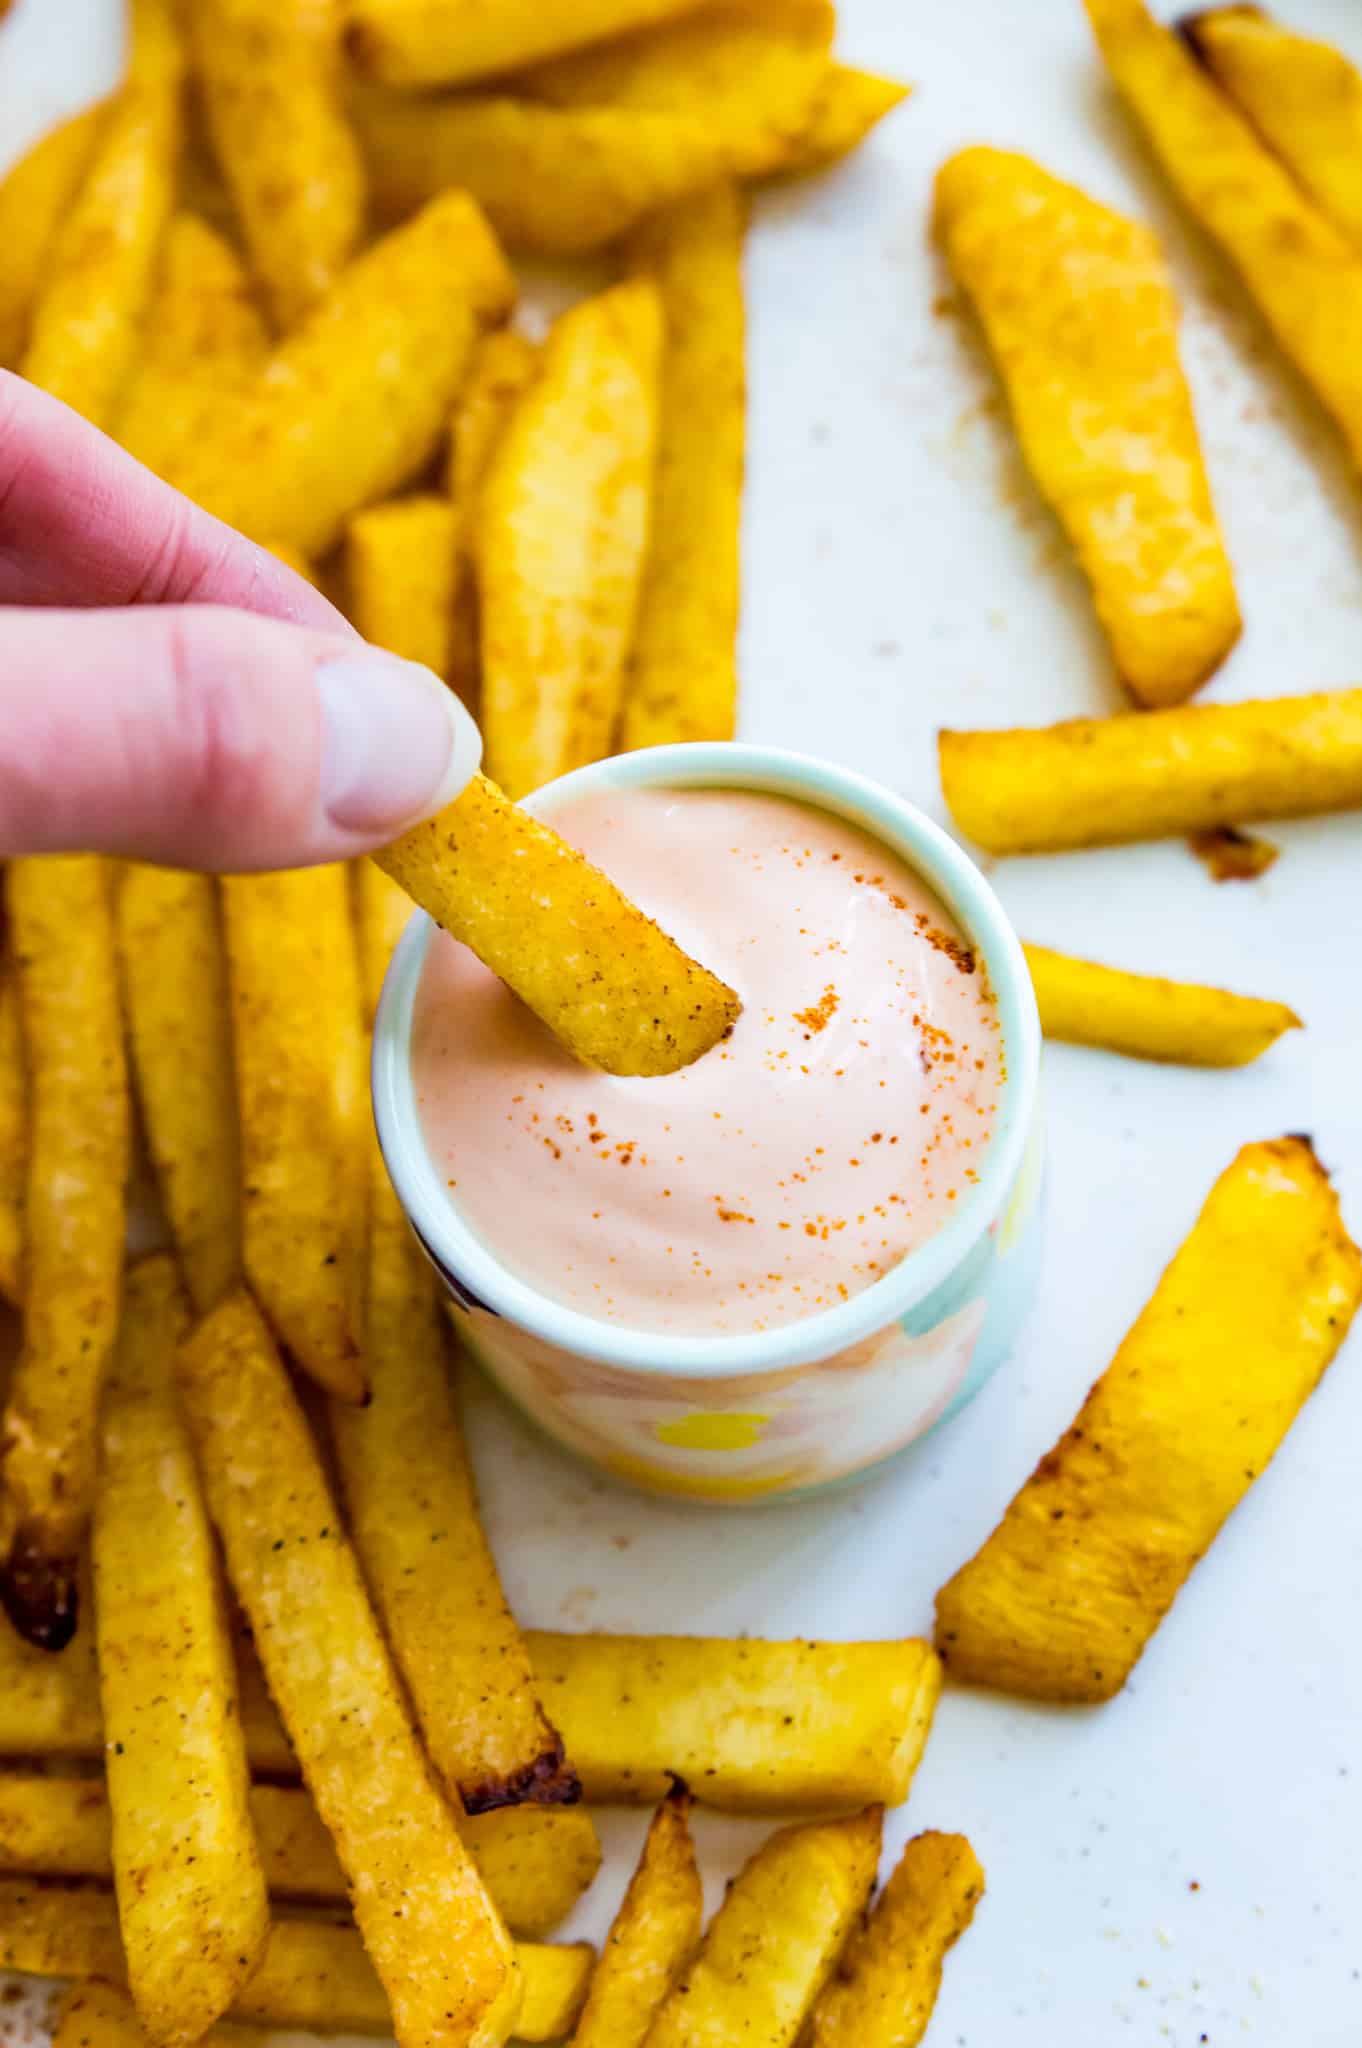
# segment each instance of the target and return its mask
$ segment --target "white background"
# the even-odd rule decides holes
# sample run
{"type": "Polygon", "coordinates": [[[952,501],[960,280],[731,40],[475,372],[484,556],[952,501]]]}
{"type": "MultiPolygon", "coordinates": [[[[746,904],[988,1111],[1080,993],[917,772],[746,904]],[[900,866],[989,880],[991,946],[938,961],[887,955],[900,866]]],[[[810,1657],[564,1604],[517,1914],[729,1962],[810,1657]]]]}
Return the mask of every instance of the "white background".
{"type": "MultiPolygon", "coordinates": [[[[1246,616],[1245,640],[1206,694],[1217,699],[1362,683],[1362,501],[1331,429],[1285,369],[1233,281],[1174,212],[1110,102],[1077,0],[842,0],[844,54],[917,81],[917,92],[851,164],[759,202],[749,255],[752,405],[743,663],[745,736],[823,752],[883,778],[941,816],[932,738],[939,724],[1039,723],[1120,703],[1078,576],[1019,465],[979,350],[959,320],[933,308],[948,286],[927,235],[932,172],[949,150],[974,140],[1016,146],[1165,230],[1186,308],[1185,354],[1246,616]]],[[[1183,1595],[1120,1700],[1100,1709],[1052,1711],[949,1690],[908,1809],[890,1816],[889,1848],[923,1826],[967,1830],[988,1869],[989,1896],[949,1967],[930,2041],[938,2048],[1064,2048],[1123,2042],[1353,2044],[1362,2039],[1361,1340],[1355,1338],[1183,1595]]],[[[933,1590],[975,1547],[1112,1353],[1217,1174],[1243,1140],[1306,1129],[1334,1170],[1354,1231],[1362,1231],[1361,822],[1343,818],[1273,830],[1283,858],[1257,885],[1215,886],[1180,844],[1003,864],[993,876],[1025,936],[1134,967],[1195,976],[1294,1003],[1310,1026],[1243,1074],[1165,1071],[1066,1047],[1050,1052],[1051,1208],[1042,1303],[1014,1359],[972,1409],[872,1488],[825,1504],[740,1514],[657,1505],[592,1477],[542,1447],[486,1393],[475,1399],[475,1442],[490,1528],[517,1612],[542,1626],[871,1636],[929,1631],[933,1590]]],[[[112,76],[117,38],[114,0],[22,0],[0,39],[0,151],[6,153],[112,76]]],[[[602,1934],[641,1834],[641,1818],[605,1816],[610,1863],[572,1930],[602,1934]]],[[[1284,0],[1294,21],[1362,53],[1362,11],[1348,0],[1284,0]]],[[[742,1823],[702,1818],[701,1842],[716,1885],[760,1832],[742,1823]]]]}

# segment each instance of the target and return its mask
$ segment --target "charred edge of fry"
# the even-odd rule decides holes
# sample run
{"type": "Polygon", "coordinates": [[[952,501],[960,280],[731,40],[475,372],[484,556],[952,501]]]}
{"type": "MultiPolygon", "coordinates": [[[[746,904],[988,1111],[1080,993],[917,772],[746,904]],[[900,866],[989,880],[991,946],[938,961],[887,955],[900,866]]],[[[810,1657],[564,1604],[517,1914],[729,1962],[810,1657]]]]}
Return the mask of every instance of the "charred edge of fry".
{"type": "Polygon", "coordinates": [[[1268,871],[1278,858],[1279,849],[1270,842],[1232,826],[1218,826],[1190,834],[1187,842],[1191,852],[1206,866],[1215,882],[1254,881],[1268,871]]]}
{"type": "Polygon", "coordinates": [[[15,1534],[9,1556],[0,1572],[0,1604],[16,1631],[33,1646],[54,1653],[65,1649],[74,1635],[78,1619],[77,1564],[75,1559],[50,1557],[34,1533],[21,1524],[15,1534]]]}
{"type": "Polygon", "coordinates": [[[465,1810],[470,1816],[527,1803],[548,1806],[568,1806],[580,1804],[583,1795],[581,1781],[575,1769],[567,1762],[565,1748],[560,1736],[529,1763],[513,1773],[489,1776],[471,1784],[460,1782],[459,1789],[465,1810]]]}
{"type": "Polygon", "coordinates": [[[1175,18],[1169,26],[1204,68],[1210,69],[1202,38],[1202,24],[1217,15],[1232,14],[1263,19],[1263,9],[1246,4],[1195,9],[1175,18]]]}

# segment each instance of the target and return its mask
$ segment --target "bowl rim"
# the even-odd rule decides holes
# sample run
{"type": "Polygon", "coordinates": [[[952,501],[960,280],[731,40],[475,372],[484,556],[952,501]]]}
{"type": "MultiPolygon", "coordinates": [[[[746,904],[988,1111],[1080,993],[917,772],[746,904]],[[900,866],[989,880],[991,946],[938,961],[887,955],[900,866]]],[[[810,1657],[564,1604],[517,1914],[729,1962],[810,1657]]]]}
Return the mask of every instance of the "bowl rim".
{"type": "Polygon", "coordinates": [[[718,1381],[817,1362],[873,1337],[920,1305],[956,1272],[1001,1215],[1021,1172],[1037,1109],[1041,1045],[1039,1015],[1023,948],[994,891],[972,859],[946,831],[904,798],[854,770],[798,752],[741,742],[703,742],[647,749],[608,758],[569,773],[524,799],[524,809],[549,820],[558,805],[600,790],[634,788],[733,788],[805,801],[874,834],[939,894],[983,963],[998,1005],[1005,1066],[995,1127],[978,1181],[955,1215],[878,1281],[836,1306],[770,1330],[732,1335],[679,1335],[606,1322],[559,1303],[510,1271],[461,1218],[427,1152],[419,1118],[409,1055],[415,1001],[434,922],[416,910],[393,954],[375,1019],[371,1079],[378,1142],[399,1200],[426,1249],[476,1301],[533,1336],[586,1360],[641,1375],[718,1381]]]}

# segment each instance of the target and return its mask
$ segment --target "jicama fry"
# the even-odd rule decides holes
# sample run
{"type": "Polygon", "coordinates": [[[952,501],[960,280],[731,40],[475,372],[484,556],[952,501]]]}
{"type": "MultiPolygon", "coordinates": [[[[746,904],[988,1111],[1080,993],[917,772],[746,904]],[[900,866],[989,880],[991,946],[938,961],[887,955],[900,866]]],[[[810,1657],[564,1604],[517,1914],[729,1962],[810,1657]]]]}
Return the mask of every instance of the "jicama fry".
{"type": "Polygon", "coordinates": [[[353,105],[379,213],[388,220],[400,218],[450,186],[462,187],[484,210],[494,229],[510,247],[562,256],[602,247],[626,232],[651,211],[709,183],[724,171],[723,153],[699,120],[616,108],[559,109],[509,97],[480,95],[422,98],[375,92],[358,95],[353,105]]]}
{"type": "Polygon", "coordinates": [[[541,372],[517,406],[492,459],[478,503],[475,545],[481,616],[482,714],[488,773],[513,799],[608,753],[619,709],[649,527],[663,334],[660,296],[651,280],[638,279],[580,303],[558,319],[545,342],[541,372]]]}
{"type": "Polygon", "coordinates": [[[1025,949],[1036,992],[1043,1034],[1051,1039],[1096,1046],[1138,1058],[1209,1067],[1238,1067],[1257,1059],[1287,1030],[1300,1027],[1300,1018],[1285,1004],[1239,995],[1212,987],[1123,971],[1028,944],[1025,949]]]}
{"type": "Polygon", "coordinates": [[[1319,208],[1354,245],[1362,248],[1362,74],[1338,49],[1279,24],[1257,6],[1229,5],[1208,8],[1187,17],[1179,26],[1189,46],[1319,208]]]}
{"type": "Polygon", "coordinates": [[[173,1261],[162,1254],[138,1264],[128,1276],[120,1335],[102,1404],[100,1476],[92,1530],[95,1625],[118,1915],[132,1997],[152,2041],[187,2048],[229,2009],[262,1954],[270,1930],[266,1882],[247,1804],[248,1772],[214,1541],[174,1388],[173,1355],[189,1330],[190,1314],[173,1261]]]}
{"type": "Polygon", "coordinates": [[[664,323],[659,432],[649,539],[624,698],[620,741],[626,749],[684,741],[732,739],[735,730],[737,701],[736,643],[740,592],[740,533],[745,441],[745,318],[741,272],[746,205],[733,185],[721,184],[652,218],[635,243],[634,264],[659,285],[664,323]]]}
{"type": "Polygon", "coordinates": [[[834,24],[833,8],[823,0],[724,0],[692,14],[550,61],[517,77],[516,89],[557,107],[609,107],[674,115],[703,124],[720,155],[717,167],[733,177],[761,176],[783,168],[801,148],[825,81],[834,24]]]}
{"type": "Polygon", "coordinates": [[[340,54],[341,17],[337,0],[198,0],[190,13],[192,55],[207,128],[236,207],[252,262],[280,328],[291,329],[328,291],[359,245],[364,226],[366,194],[359,147],[343,112],[340,54]]]}
{"type": "Polygon", "coordinates": [[[587,1801],[653,1804],[678,1775],[706,1805],[747,1813],[834,1810],[865,1802],[902,1803],[924,1748],[940,1688],[940,1666],[929,1645],[917,1640],[864,1643],[773,1642],[694,1637],[573,1635],[529,1632],[526,1638],[542,1694],[581,1775],[587,1801]]]}
{"type": "Polygon", "coordinates": [[[781,1830],[759,1849],[729,1888],[695,1960],[663,2004],[647,2040],[649,2048],[736,2048],[759,2039],[765,2048],[793,2048],[868,1898],[879,1858],[882,1815],[876,1806],[844,1819],[781,1830]]]}
{"type": "Polygon", "coordinates": [[[907,98],[913,88],[898,81],[834,62],[827,68],[806,129],[780,170],[786,175],[799,175],[822,169],[857,148],[873,128],[907,98]]]}
{"type": "Polygon", "coordinates": [[[1306,1138],[1246,1145],[1212,1189],[1197,1222],[1068,1432],[1037,1466],[984,1546],[937,1595],[936,1642],[953,1676],[1054,1701],[1102,1701],[1119,1692],[1188,1575],[1282,1440],[1345,1336],[1362,1294],[1362,1256],[1345,1231],[1332,1188],[1306,1138]]]}
{"type": "Polygon", "coordinates": [[[309,559],[323,556],[340,537],[347,517],[364,505],[389,495],[425,464],[440,439],[480,328],[509,310],[514,283],[482,215],[463,192],[449,192],[356,260],[325,299],[283,344],[248,391],[228,404],[169,470],[170,480],[219,516],[266,544],[292,546],[309,559]]]}
{"type": "Polygon", "coordinates": [[[117,926],[132,1064],[148,1148],[192,1301],[200,1314],[210,1308],[239,1280],[241,1265],[240,1162],[227,973],[218,886],[212,877],[129,863],[122,872],[116,893],[117,926]]]}
{"type": "Polygon", "coordinates": [[[458,559],[458,516],[449,499],[433,494],[422,494],[377,505],[352,517],[346,532],[345,569],[351,621],[367,640],[444,676],[449,670],[458,559]]]}
{"type": "Polygon", "coordinates": [[[16,1305],[22,1300],[24,1219],[28,1152],[28,1089],[18,982],[11,962],[0,967],[0,1294],[16,1305]]]}
{"type": "Polygon", "coordinates": [[[506,800],[484,776],[476,776],[460,797],[439,816],[415,828],[377,856],[379,864],[429,915],[470,948],[521,997],[580,1059],[614,1074],[656,1074],[678,1071],[711,1049],[729,1031],[741,1008],[733,991],[689,957],[594,868],[547,827],[506,800]]]}
{"type": "Polygon", "coordinates": [[[925,1832],[910,1840],[868,1919],[853,1932],[837,1970],[817,2002],[802,2048],[916,2048],[926,2032],[940,1989],[945,1954],[969,1925],[984,1888],[984,1872],[964,1836],[925,1832]]]}
{"type": "Polygon", "coordinates": [[[477,0],[353,0],[347,41],[350,53],[360,68],[391,83],[405,85],[463,81],[512,70],[551,53],[608,38],[645,23],[664,20],[698,5],[700,0],[546,0],[501,0],[492,8],[477,0]]]}
{"type": "Polygon", "coordinates": [[[1232,573],[1218,525],[1177,343],[1178,312],[1160,245],[1152,232],[1094,201],[1020,154],[973,147],[950,158],[936,177],[936,219],[951,268],[975,306],[1005,387],[1025,460],[1073,545],[1122,680],[1140,703],[1166,706],[1190,695],[1214,672],[1239,636],[1241,624],[1232,573]]]}
{"type": "Polygon", "coordinates": [[[209,1501],[233,1585],[250,1621],[266,1675],[308,1785],[352,1886],[355,1916],[389,2000],[399,2048],[451,2048],[502,2041],[512,2032],[521,1994],[508,1936],[430,1774],[309,1430],[263,1322],[247,1297],[237,1294],[214,1311],[179,1355],[179,1381],[209,1501]]]}
{"type": "Polygon", "coordinates": [[[182,211],[171,222],[165,240],[160,276],[153,293],[137,365],[114,421],[114,433],[127,450],[153,469],[161,471],[222,401],[241,391],[262,368],[270,351],[268,337],[245,268],[229,241],[194,213],[182,211]]]}
{"type": "Polygon", "coordinates": [[[1220,244],[1261,309],[1283,350],[1337,421],[1355,461],[1362,463],[1362,256],[1310,201],[1238,111],[1207,76],[1186,44],[1152,18],[1140,0],[1084,0],[1108,70],[1192,217],[1220,244]]]}
{"type": "Polygon", "coordinates": [[[1073,720],[1047,728],[939,733],[942,788],[954,819],[968,836],[995,855],[1054,851],[1187,834],[1224,825],[1350,809],[1362,804],[1362,689],[1211,706],[1194,706],[1098,720],[1073,720]]]}
{"type": "Polygon", "coordinates": [[[510,328],[492,332],[481,341],[453,417],[447,486],[455,511],[458,531],[455,570],[456,592],[453,610],[448,678],[465,702],[475,707],[480,692],[479,607],[472,553],[478,503],[485,473],[513,410],[537,372],[540,353],[536,345],[520,332],[510,328]]]}
{"type": "MultiPolygon", "coordinates": [[[[277,1918],[263,1958],[233,2009],[232,2020],[259,2027],[390,2037],[394,2023],[385,1993],[355,1928],[322,1920],[277,1918]]],[[[102,1979],[117,1986],[126,1980],[112,1895],[104,1891],[39,1883],[28,1878],[0,1880],[0,1967],[30,1974],[102,1979]]],[[[524,1988],[524,2002],[514,2035],[518,2042],[555,2041],[570,2033],[589,1978],[594,1953],[586,1944],[550,1945],[516,1944],[514,1959],[524,1988]]],[[[477,2036],[490,2047],[505,2036],[477,2036]]]]}
{"type": "Polygon", "coordinates": [[[167,0],[138,0],[132,14],[132,53],[128,79],[101,126],[87,172],[42,256],[41,279],[32,307],[27,345],[20,364],[24,375],[101,426],[109,422],[134,359],[162,240],[171,215],[182,142],[181,55],[167,0]]]}
{"type": "Polygon", "coordinates": [[[24,1342],[5,1410],[0,1508],[0,1597],[16,1626],[40,1646],[60,1650],[70,1638],[76,1618],[75,1565],[93,1501],[98,1397],[119,1321],[131,1118],[108,866],[95,856],[61,855],[15,860],[8,867],[7,888],[27,1060],[30,1136],[25,1214],[24,1342]]]}
{"type": "Polygon", "coordinates": [[[108,102],[101,102],[50,128],[0,179],[0,248],[6,253],[0,275],[0,364],[11,368],[23,355],[28,339],[32,306],[42,287],[55,234],[68,215],[93,158],[108,111],[108,102]]]}
{"type": "Polygon", "coordinates": [[[642,2048],[656,2015],[694,1953],[703,1927],[703,1890],[688,1826],[689,1794],[676,1786],[657,1809],[638,1863],[594,1971],[571,2048],[642,2048]]]}

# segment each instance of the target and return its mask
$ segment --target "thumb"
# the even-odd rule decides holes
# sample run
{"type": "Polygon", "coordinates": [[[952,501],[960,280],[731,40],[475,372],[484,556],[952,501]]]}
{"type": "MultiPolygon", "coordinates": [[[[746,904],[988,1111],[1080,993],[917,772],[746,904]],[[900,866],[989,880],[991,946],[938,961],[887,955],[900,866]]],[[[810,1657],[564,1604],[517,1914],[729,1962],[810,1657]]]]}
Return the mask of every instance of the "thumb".
{"type": "Polygon", "coordinates": [[[478,730],[459,701],[432,672],[351,638],[219,606],[144,606],[110,611],[0,610],[0,855],[75,850],[110,852],[185,867],[230,871],[305,865],[368,851],[454,800],[478,767],[478,730]]]}

